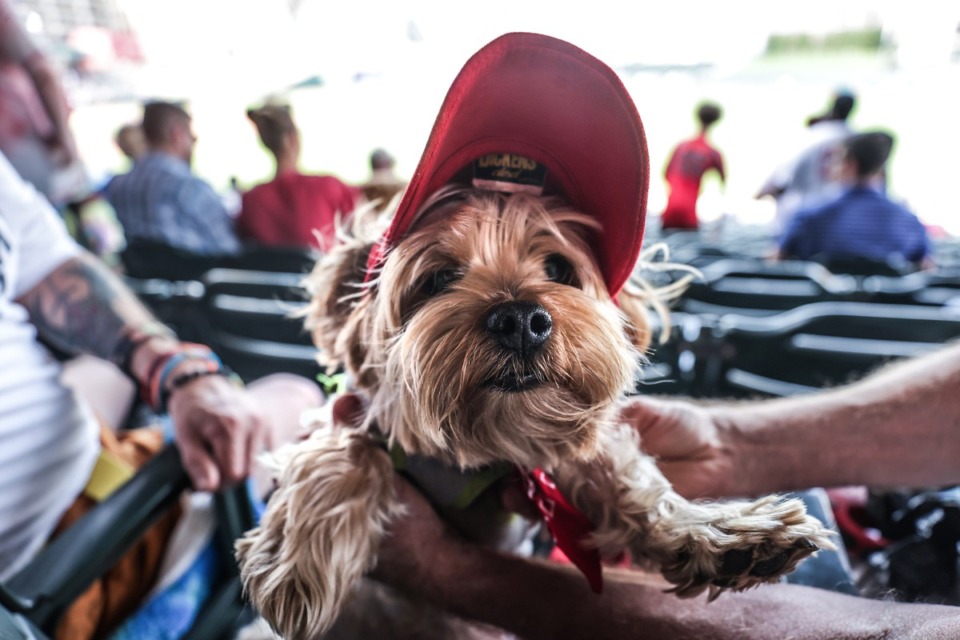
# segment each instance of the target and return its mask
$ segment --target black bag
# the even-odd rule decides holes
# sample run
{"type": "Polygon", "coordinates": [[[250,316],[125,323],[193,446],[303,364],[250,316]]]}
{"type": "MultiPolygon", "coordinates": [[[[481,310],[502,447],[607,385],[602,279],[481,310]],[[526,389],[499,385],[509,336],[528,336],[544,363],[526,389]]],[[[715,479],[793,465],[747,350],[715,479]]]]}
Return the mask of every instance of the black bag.
{"type": "Polygon", "coordinates": [[[873,521],[891,544],[882,550],[871,553],[867,558],[867,568],[859,584],[862,595],[877,597],[893,597],[902,601],[960,605],[960,486],[946,489],[917,492],[890,492],[871,494],[867,507],[873,521]]]}

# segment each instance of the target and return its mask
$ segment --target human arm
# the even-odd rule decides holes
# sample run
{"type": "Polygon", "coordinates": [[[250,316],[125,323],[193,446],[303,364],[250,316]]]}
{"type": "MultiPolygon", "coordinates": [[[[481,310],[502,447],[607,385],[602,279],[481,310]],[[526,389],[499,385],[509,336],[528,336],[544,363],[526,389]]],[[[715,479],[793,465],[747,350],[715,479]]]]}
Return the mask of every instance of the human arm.
{"type": "Polygon", "coordinates": [[[593,594],[580,573],[570,567],[506,555],[465,542],[440,520],[423,497],[404,481],[397,479],[397,495],[407,508],[407,514],[392,524],[380,553],[374,577],[459,615],[501,627],[528,640],[590,638],[595,640],[633,638],[772,640],[832,638],[838,640],[869,639],[953,638],[960,632],[960,608],[895,604],[851,597],[823,590],[787,585],[768,585],[743,593],[727,593],[711,604],[704,597],[683,600],[665,591],[669,586],[658,577],[631,570],[605,570],[603,595],[593,594]]]}
{"type": "Polygon", "coordinates": [[[960,362],[960,342],[954,342],[928,355],[896,363],[852,385],[801,397],[733,404],[697,405],[687,401],[636,397],[624,406],[622,418],[639,430],[644,450],[658,458],[658,464],[680,493],[689,497],[751,495],[816,486],[866,485],[871,487],[932,486],[960,483],[960,362]]]}
{"type": "Polygon", "coordinates": [[[715,149],[713,151],[713,165],[719,176],[721,185],[726,186],[726,177],[725,166],[722,153],[715,149]]]}
{"type": "MultiPolygon", "coordinates": [[[[169,331],[163,329],[133,293],[95,257],[81,250],[69,236],[53,207],[19,176],[0,153],[0,250],[0,258],[11,261],[11,268],[2,274],[16,274],[12,282],[0,277],[0,290],[18,302],[26,311],[39,336],[56,349],[67,354],[87,353],[118,364],[142,385],[150,376],[151,364],[183,347],[169,331]]],[[[250,409],[247,399],[234,385],[217,375],[196,379],[171,394],[169,405],[185,465],[198,489],[211,489],[245,476],[255,448],[247,444],[263,431],[260,415],[250,409]]],[[[206,363],[186,359],[170,372],[170,380],[206,363]]]]}
{"type": "Polygon", "coordinates": [[[670,157],[664,171],[664,178],[669,180],[677,168],[680,146],[676,146],[671,153],[670,157]]]}
{"type": "Polygon", "coordinates": [[[758,199],[768,196],[777,199],[785,192],[795,170],[795,160],[777,167],[762,185],[754,197],[758,199]]]}
{"type": "Polygon", "coordinates": [[[799,211],[790,218],[784,231],[779,241],[776,257],[777,260],[798,259],[808,259],[817,253],[816,243],[817,239],[813,226],[813,222],[809,211],[799,211]]]}
{"type": "Polygon", "coordinates": [[[76,143],[69,127],[69,106],[58,73],[47,56],[37,48],[35,44],[19,22],[10,3],[6,0],[0,0],[0,58],[19,64],[25,70],[34,86],[54,129],[52,136],[46,143],[58,153],[57,161],[66,166],[77,159],[76,143]]]}
{"type": "Polygon", "coordinates": [[[912,255],[907,255],[908,259],[917,265],[920,269],[934,269],[936,265],[933,255],[934,249],[925,225],[916,218],[917,235],[916,248],[912,255]]]}
{"type": "Polygon", "coordinates": [[[63,166],[69,165],[79,158],[75,140],[69,125],[69,105],[58,73],[47,56],[37,50],[23,61],[23,67],[31,78],[47,114],[53,125],[53,133],[46,143],[54,151],[56,160],[63,166]]]}
{"type": "MultiPolygon", "coordinates": [[[[157,331],[159,324],[128,288],[93,256],[84,252],[62,263],[18,299],[27,310],[40,336],[53,346],[69,354],[88,353],[123,366],[140,385],[149,379],[152,364],[183,347],[169,331],[157,331]]],[[[171,393],[168,406],[185,466],[198,490],[212,490],[238,481],[248,475],[252,461],[264,437],[264,418],[244,392],[222,376],[205,376],[196,379],[171,393]]],[[[185,360],[170,372],[170,380],[203,367],[196,360],[185,360]]]]}

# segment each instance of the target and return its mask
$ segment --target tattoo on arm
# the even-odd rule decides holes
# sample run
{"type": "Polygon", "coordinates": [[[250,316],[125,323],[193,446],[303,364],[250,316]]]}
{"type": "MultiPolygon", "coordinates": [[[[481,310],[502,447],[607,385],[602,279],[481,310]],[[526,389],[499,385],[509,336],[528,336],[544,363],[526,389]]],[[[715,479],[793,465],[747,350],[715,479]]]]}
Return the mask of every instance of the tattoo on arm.
{"type": "Polygon", "coordinates": [[[27,310],[41,337],[54,347],[70,354],[87,353],[118,363],[127,354],[132,333],[139,327],[156,322],[152,315],[126,286],[94,257],[87,253],[64,263],[18,300],[27,310]]]}

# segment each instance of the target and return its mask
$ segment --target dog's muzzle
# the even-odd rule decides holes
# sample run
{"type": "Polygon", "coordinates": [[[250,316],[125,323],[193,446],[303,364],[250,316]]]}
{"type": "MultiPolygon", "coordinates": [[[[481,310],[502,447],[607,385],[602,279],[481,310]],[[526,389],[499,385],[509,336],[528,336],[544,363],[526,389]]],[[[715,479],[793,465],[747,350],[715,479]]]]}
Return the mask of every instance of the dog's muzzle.
{"type": "Polygon", "coordinates": [[[523,301],[513,301],[497,305],[491,310],[486,319],[486,328],[488,333],[498,346],[524,359],[528,360],[542,348],[551,335],[553,323],[550,314],[539,304],[523,301]]]}

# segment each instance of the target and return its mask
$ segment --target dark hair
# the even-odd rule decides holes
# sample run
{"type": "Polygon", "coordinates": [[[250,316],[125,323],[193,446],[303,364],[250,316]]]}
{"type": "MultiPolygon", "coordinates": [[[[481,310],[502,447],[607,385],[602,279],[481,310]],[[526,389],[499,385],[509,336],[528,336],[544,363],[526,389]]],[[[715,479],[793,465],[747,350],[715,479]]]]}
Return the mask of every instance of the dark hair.
{"type": "Polygon", "coordinates": [[[161,101],[154,101],[144,104],[142,127],[144,135],[148,143],[152,145],[158,145],[167,142],[174,126],[181,123],[189,123],[191,118],[181,104],[161,101]]]}
{"type": "Polygon", "coordinates": [[[277,156],[286,148],[288,135],[296,130],[296,125],[293,119],[291,109],[289,105],[268,104],[256,109],[247,110],[247,116],[255,125],[261,140],[266,147],[277,156]]]}
{"type": "Polygon", "coordinates": [[[858,178],[863,178],[875,173],[882,169],[890,156],[894,142],[893,136],[883,131],[874,131],[854,135],[847,139],[844,144],[845,156],[856,163],[857,169],[856,174],[858,178]]]}
{"type": "Polygon", "coordinates": [[[840,94],[835,97],[834,101],[829,113],[830,119],[844,121],[848,118],[855,104],[855,97],[850,94],[840,94]]]}
{"type": "Polygon", "coordinates": [[[855,95],[847,90],[843,89],[836,93],[830,106],[825,112],[811,116],[807,119],[806,124],[808,127],[821,122],[840,121],[846,121],[850,115],[856,103],[856,99],[855,95]]]}
{"type": "Polygon", "coordinates": [[[372,170],[390,169],[395,165],[395,160],[386,150],[379,148],[373,151],[370,156],[370,165],[372,170]]]}
{"type": "Polygon", "coordinates": [[[722,109],[716,104],[707,102],[700,105],[697,110],[697,117],[701,124],[704,128],[708,127],[720,119],[722,115],[722,109]]]}

